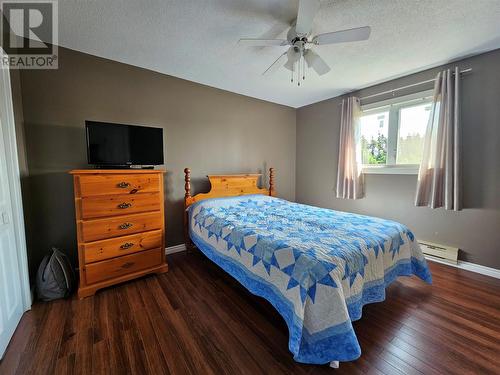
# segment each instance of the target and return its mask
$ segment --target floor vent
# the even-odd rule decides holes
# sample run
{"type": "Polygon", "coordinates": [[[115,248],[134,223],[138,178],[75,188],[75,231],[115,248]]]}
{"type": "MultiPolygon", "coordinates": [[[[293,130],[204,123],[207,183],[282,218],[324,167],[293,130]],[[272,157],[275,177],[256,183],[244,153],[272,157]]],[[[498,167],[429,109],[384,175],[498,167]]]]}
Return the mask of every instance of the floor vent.
{"type": "Polygon", "coordinates": [[[432,258],[451,263],[456,265],[458,262],[458,248],[451,247],[437,244],[425,241],[419,241],[419,243],[423,252],[427,257],[432,258]]]}

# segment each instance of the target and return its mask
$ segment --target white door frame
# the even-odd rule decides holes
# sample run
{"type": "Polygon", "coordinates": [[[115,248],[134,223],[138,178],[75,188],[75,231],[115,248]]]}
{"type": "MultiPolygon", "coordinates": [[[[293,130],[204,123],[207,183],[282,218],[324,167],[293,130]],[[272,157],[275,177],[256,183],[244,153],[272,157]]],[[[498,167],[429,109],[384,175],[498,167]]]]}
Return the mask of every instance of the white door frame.
{"type": "MultiPolygon", "coordinates": [[[[31,309],[32,300],[30,287],[25,232],[23,208],[21,190],[19,162],[18,158],[13,107],[10,77],[10,71],[5,67],[0,69],[0,114],[4,140],[5,146],[6,159],[7,169],[13,214],[13,220],[15,235],[21,287],[24,311],[31,309]]],[[[0,58],[7,55],[0,46],[0,58]]]]}

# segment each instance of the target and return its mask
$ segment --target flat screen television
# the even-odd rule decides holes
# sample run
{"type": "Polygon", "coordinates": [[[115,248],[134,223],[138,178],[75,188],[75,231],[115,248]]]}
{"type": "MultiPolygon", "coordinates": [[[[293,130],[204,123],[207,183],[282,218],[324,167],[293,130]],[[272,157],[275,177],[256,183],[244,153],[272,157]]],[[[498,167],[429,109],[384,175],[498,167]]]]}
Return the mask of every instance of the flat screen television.
{"type": "Polygon", "coordinates": [[[152,166],[164,164],[163,147],[163,129],[161,128],[119,124],[90,121],[86,121],[86,130],[87,152],[88,163],[99,168],[127,168],[131,166],[152,166]]]}

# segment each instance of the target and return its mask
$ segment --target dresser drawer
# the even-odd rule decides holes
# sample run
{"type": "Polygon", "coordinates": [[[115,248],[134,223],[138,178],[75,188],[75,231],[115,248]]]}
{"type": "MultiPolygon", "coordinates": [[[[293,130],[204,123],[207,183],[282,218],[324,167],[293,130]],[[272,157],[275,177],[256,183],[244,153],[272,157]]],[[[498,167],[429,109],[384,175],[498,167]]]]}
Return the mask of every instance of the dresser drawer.
{"type": "Polygon", "coordinates": [[[136,254],[128,255],[87,265],[85,265],[85,275],[87,284],[91,284],[129,274],[149,268],[161,265],[162,263],[162,253],[165,249],[158,248],[160,249],[148,250],[136,254]]]}
{"type": "Polygon", "coordinates": [[[119,194],[126,194],[142,192],[158,192],[160,189],[160,175],[156,174],[118,175],[112,175],[100,174],[98,175],[87,175],[79,176],[79,195],[82,197],[106,195],[119,194]]]}
{"type": "Polygon", "coordinates": [[[81,199],[81,214],[83,219],[102,217],[121,215],[132,213],[144,212],[157,210],[161,202],[159,192],[154,193],[140,193],[123,195],[125,194],[107,196],[85,197],[81,199]]]}
{"type": "Polygon", "coordinates": [[[112,239],[97,241],[83,244],[85,262],[86,264],[130,254],[145,250],[157,248],[161,248],[163,243],[163,230],[157,230],[155,231],[145,232],[133,235],[117,237],[112,239]]]}
{"type": "Polygon", "coordinates": [[[94,241],[104,239],[158,229],[163,228],[163,219],[161,211],[141,214],[127,215],[117,217],[104,219],[86,220],[79,222],[79,226],[82,239],[80,239],[84,242],[94,241]]]}

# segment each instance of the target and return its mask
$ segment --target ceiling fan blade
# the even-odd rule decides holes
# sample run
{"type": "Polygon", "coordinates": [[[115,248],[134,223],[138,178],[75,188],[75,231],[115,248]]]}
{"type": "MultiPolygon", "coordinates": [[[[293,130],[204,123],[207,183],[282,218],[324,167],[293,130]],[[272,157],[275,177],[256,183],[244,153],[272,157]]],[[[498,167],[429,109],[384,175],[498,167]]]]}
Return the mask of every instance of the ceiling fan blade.
{"type": "Polygon", "coordinates": [[[331,69],[325,61],[317,54],[313,51],[308,49],[304,55],[304,58],[309,68],[313,68],[316,72],[320,76],[325,74],[329,72],[331,69]]]}
{"type": "Polygon", "coordinates": [[[300,35],[308,35],[311,31],[314,18],[320,7],[320,0],[299,0],[298,14],[297,17],[295,29],[296,33],[300,35]]]}
{"type": "Polygon", "coordinates": [[[312,39],[312,43],[319,45],[332,44],[348,42],[352,42],[366,40],[370,37],[371,29],[368,25],[364,27],[350,29],[327,33],[321,34],[316,36],[312,39]]]}
{"type": "Polygon", "coordinates": [[[264,76],[270,75],[274,73],[286,63],[287,59],[286,57],[287,53],[288,52],[285,52],[276,59],[271,66],[262,73],[263,77],[264,76]]]}
{"type": "Polygon", "coordinates": [[[269,39],[247,38],[243,38],[238,41],[238,45],[249,46],[263,47],[270,46],[283,46],[290,45],[288,41],[284,39],[269,39]]]}

